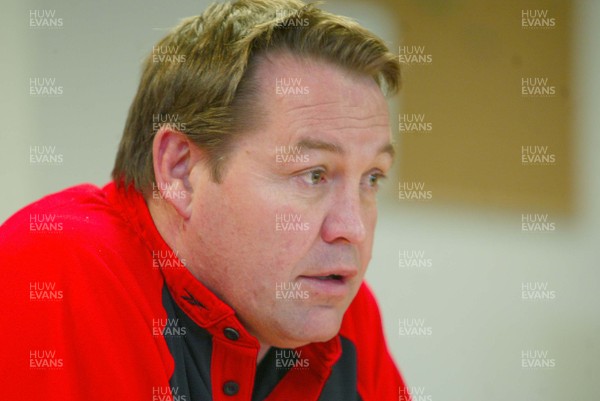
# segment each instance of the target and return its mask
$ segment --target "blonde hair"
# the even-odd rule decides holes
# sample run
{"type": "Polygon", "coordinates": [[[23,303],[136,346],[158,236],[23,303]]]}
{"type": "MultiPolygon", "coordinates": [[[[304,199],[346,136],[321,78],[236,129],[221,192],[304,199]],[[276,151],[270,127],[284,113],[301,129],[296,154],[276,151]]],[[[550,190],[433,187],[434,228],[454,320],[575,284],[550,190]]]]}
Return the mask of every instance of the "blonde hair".
{"type": "Polygon", "coordinates": [[[112,174],[114,180],[127,186],[132,183],[139,192],[148,193],[154,182],[152,155],[152,142],[158,127],[166,122],[173,125],[207,153],[213,179],[219,183],[227,154],[236,137],[244,132],[256,103],[255,98],[259,92],[254,75],[257,59],[262,55],[277,51],[287,51],[298,56],[327,61],[351,72],[371,76],[386,93],[394,93],[400,86],[400,67],[398,61],[382,40],[350,19],[334,15],[297,0],[240,0],[233,2],[213,4],[201,15],[185,19],[157,44],[144,62],[142,75],[137,93],[131,105],[112,174]]]}

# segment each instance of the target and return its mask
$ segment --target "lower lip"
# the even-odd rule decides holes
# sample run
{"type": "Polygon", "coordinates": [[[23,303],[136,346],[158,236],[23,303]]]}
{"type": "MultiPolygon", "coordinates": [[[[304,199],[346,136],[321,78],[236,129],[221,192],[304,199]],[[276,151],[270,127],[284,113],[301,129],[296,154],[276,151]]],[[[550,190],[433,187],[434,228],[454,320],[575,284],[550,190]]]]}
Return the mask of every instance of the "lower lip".
{"type": "Polygon", "coordinates": [[[347,279],[342,279],[338,280],[332,279],[327,279],[323,280],[315,277],[305,276],[301,276],[299,280],[301,284],[301,289],[309,291],[310,296],[320,297],[321,296],[336,298],[343,298],[349,294],[350,286],[347,279]]]}

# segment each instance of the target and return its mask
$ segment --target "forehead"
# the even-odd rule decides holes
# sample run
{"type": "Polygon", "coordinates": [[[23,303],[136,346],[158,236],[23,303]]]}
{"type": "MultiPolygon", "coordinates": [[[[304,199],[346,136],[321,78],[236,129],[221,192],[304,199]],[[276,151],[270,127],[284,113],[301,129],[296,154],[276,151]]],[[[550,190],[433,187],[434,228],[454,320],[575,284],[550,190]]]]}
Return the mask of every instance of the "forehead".
{"type": "Polygon", "coordinates": [[[378,131],[383,135],[389,136],[389,120],[386,101],[381,90],[371,76],[350,72],[329,62],[312,58],[296,56],[286,52],[265,55],[257,62],[256,79],[260,92],[261,107],[265,109],[271,123],[280,125],[287,131],[302,133],[313,131],[336,130],[349,134],[363,130],[378,131]]]}

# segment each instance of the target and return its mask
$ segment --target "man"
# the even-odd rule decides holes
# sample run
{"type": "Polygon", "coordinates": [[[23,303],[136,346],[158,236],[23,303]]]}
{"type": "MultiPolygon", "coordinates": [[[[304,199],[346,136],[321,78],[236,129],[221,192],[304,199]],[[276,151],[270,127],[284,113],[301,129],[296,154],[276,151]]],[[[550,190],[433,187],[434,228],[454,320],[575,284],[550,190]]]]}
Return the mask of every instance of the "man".
{"type": "Polygon", "coordinates": [[[387,109],[381,87],[393,92],[398,87],[399,65],[381,40],[351,21],[294,0],[241,1],[210,6],[203,15],[187,19],[159,42],[145,63],[139,89],[131,107],[113,171],[113,182],[101,189],[88,184],[48,196],[20,211],[2,226],[0,248],[5,293],[3,371],[5,398],[108,400],[394,400],[406,389],[385,345],[378,308],[363,279],[371,254],[377,212],[375,198],[379,180],[390,169],[393,155],[387,109]]]}

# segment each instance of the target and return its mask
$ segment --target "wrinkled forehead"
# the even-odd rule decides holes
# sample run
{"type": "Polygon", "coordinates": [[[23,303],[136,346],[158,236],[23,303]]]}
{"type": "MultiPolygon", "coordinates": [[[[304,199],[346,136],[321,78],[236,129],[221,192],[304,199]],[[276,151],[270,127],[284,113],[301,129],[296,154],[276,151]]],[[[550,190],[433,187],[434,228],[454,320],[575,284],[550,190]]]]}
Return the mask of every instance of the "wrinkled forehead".
{"type": "Polygon", "coordinates": [[[353,119],[360,125],[377,126],[387,126],[389,122],[387,106],[383,93],[373,78],[365,74],[353,72],[327,61],[308,56],[297,56],[287,52],[276,52],[278,53],[264,55],[257,62],[254,78],[262,106],[267,106],[270,111],[277,111],[289,117],[299,117],[310,114],[314,116],[320,115],[325,119],[341,114],[353,119]]]}

